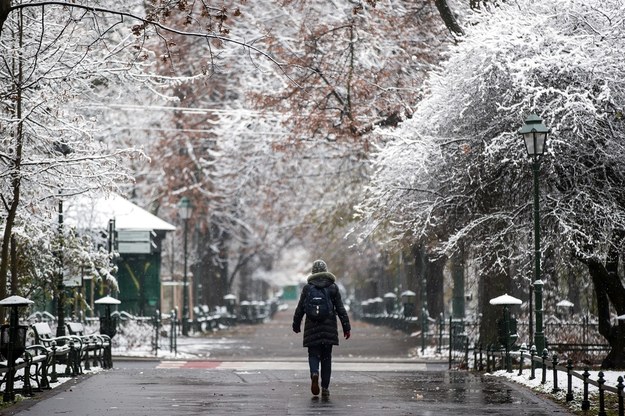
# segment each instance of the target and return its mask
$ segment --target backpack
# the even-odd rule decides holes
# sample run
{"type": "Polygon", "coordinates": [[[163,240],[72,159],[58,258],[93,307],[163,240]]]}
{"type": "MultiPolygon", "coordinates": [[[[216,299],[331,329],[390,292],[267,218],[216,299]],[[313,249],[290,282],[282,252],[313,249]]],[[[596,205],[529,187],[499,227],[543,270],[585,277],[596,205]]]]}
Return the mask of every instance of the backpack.
{"type": "Polygon", "coordinates": [[[327,292],[327,289],[318,287],[313,284],[309,284],[309,288],[306,299],[305,308],[306,316],[313,321],[320,322],[332,316],[334,311],[334,306],[327,292]]]}

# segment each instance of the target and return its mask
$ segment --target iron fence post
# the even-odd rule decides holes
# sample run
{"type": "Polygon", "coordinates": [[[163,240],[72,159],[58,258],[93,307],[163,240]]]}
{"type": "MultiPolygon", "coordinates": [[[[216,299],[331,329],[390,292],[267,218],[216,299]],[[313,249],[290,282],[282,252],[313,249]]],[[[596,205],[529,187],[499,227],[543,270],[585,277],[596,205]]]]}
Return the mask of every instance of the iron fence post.
{"type": "Polygon", "coordinates": [[[589,393],[589,389],[588,387],[589,383],[588,381],[590,374],[587,367],[586,369],[585,367],[583,375],[582,373],[583,379],[583,398],[581,406],[582,411],[588,411],[590,408],[589,393]]]}
{"type": "Polygon", "coordinates": [[[484,370],[483,361],[483,348],[481,342],[479,345],[479,368],[478,366],[479,371],[483,371],[484,370]]]}
{"type": "Polygon", "coordinates": [[[618,381],[617,385],[618,395],[618,412],[619,416],[623,416],[625,412],[624,406],[623,393],[624,387],[625,387],[623,383],[623,377],[619,376],[617,380],[618,381]]]}
{"type": "Polygon", "coordinates": [[[154,335],[154,346],[155,356],[158,356],[158,352],[160,344],[160,328],[161,324],[160,311],[159,309],[156,309],[154,319],[155,334],[154,335]]]}
{"type": "Polygon", "coordinates": [[[476,344],[474,344],[473,351],[473,363],[474,361],[473,370],[476,371],[477,371],[479,367],[478,366],[478,345],[476,344]]]}
{"type": "Polygon", "coordinates": [[[439,339],[437,351],[440,355],[442,349],[442,345],[444,326],[445,322],[443,313],[441,312],[439,316],[439,339]]]}
{"type": "Polygon", "coordinates": [[[573,400],[574,398],[572,386],[572,377],[573,363],[572,359],[569,358],[567,361],[567,390],[566,401],[569,402],[573,400]]]}
{"type": "Polygon", "coordinates": [[[519,368],[518,375],[519,376],[521,376],[523,371],[524,355],[524,354],[526,350],[526,345],[524,344],[522,344],[520,348],[519,368]]]}
{"type": "Polygon", "coordinates": [[[558,357],[556,353],[554,353],[552,358],[552,362],[553,368],[552,367],[553,373],[553,386],[552,393],[556,393],[560,391],[560,389],[558,386],[558,372],[557,368],[558,362],[558,357]]]}
{"type": "Polygon", "coordinates": [[[449,322],[449,327],[448,331],[449,335],[449,369],[451,369],[452,365],[452,358],[453,344],[452,325],[452,318],[450,315],[449,322]]]}
{"type": "Polygon", "coordinates": [[[530,349],[530,367],[531,371],[530,376],[530,380],[534,380],[536,378],[535,375],[535,362],[534,358],[536,355],[536,349],[535,345],[532,345],[530,349]]]}
{"type": "Polygon", "coordinates": [[[607,416],[607,414],[605,410],[605,392],[604,385],[605,383],[604,374],[601,370],[598,374],[598,379],[597,381],[599,385],[599,409],[598,416],[607,416]]]}

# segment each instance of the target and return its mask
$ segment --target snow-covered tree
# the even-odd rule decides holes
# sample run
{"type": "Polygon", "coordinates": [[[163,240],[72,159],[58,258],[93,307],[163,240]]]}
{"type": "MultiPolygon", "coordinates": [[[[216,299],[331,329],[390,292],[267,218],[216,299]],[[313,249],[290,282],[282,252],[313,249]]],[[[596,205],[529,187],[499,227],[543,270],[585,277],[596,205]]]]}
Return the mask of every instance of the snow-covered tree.
{"type": "MultiPolygon", "coordinates": [[[[249,2],[239,7],[241,23],[229,27],[231,36],[246,40],[271,54],[280,65],[242,49],[221,50],[215,58],[210,80],[176,86],[175,95],[180,97],[179,110],[173,117],[182,134],[164,134],[162,159],[171,205],[185,192],[191,192],[198,209],[194,222],[205,234],[210,228],[230,241],[226,244],[202,239],[197,261],[203,263],[206,251],[228,253],[229,281],[242,269],[242,260],[252,269],[268,266],[283,246],[308,235],[311,251],[320,252],[319,235],[332,234],[327,239],[348,247],[342,239],[346,225],[352,218],[351,207],[367,177],[365,161],[370,146],[368,137],[374,125],[393,124],[410,115],[426,71],[436,60],[447,39],[447,33],[436,16],[436,11],[430,4],[408,5],[401,3],[356,6],[346,1],[306,2],[249,2]],[[342,110],[335,109],[341,100],[345,103],[342,110]]],[[[204,56],[209,45],[182,39],[176,42],[177,60],[170,67],[181,69],[193,57],[204,56]]],[[[198,269],[208,272],[209,266],[205,264],[198,269]]],[[[358,256],[342,256],[357,261],[358,256]]]]}
{"type": "MultiPolygon", "coordinates": [[[[597,300],[601,331],[613,348],[603,365],[622,367],[625,363],[625,335],[621,324],[611,325],[610,314],[623,315],[625,292],[620,278],[625,224],[623,144],[624,130],[622,106],[625,90],[621,52],[623,48],[623,1],[615,0],[592,4],[575,0],[558,0],[549,2],[521,1],[501,4],[491,10],[475,13],[463,39],[451,52],[448,60],[429,82],[427,98],[419,105],[412,119],[402,125],[377,156],[375,164],[377,171],[362,210],[372,225],[387,224],[398,234],[427,239],[441,251],[451,254],[462,242],[477,260],[480,275],[493,287],[506,276],[531,274],[530,246],[532,188],[530,163],[516,132],[530,112],[537,112],[551,128],[548,154],[541,163],[541,215],[543,256],[553,267],[545,269],[544,278],[547,285],[555,283],[557,274],[574,261],[587,265],[597,300]]],[[[488,284],[482,300],[489,300],[488,284]]]]}
{"type": "Polygon", "coordinates": [[[52,236],[56,227],[54,213],[57,208],[56,199],[96,189],[103,191],[115,189],[132,180],[128,162],[124,158],[141,156],[141,152],[123,145],[139,130],[158,120],[132,120],[126,111],[123,118],[130,121],[130,128],[114,131],[121,123],[110,112],[121,104],[128,106],[142,104],[147,91],[163,96],[163,86],[206,75],[211,63],[212,49],[206,54],[203,67],[180,76],[157,74],[155,63],[172,61],[172,45],[169,36],[175,34],[225,44],[245,45],[227,37],[226,17],[237,13],[235,7],[231,11],[220,5],[215,6],[208,2],[189,3],[185,1],[127,2],[122,4],[104,0],[96,2],[46,2],[1,0],[0,5],[0,141],[0,171],[4,213],[0,227],[3,233],[0,261],[0,299],[6,294],[11,237],[17,233],[25,238],[17,244],[24,248],[28,243],[27,235],[52,236]],[[159,47],[149,50],[145,44],[152,38],[157,39],[159,47]],[[31,228],[27,234],[25,224],[31,228]]]}
{"type": "MultiPolygon", "coordinates": [[[[126,69],[116,59],[128,40],[97,31],[92,20],[84,19],[84,12],[60,14],[54,7],[14,8],[4,23],[1,31],[2,65],[0,69],[0,103],[1,107],[0,134],[3,149],[0,153],[4,215],[2,225],[3,234],[0,267],[0,298],[6,294],[9,247],[12,235],[18,234],[22,236],[20,247],[26,247],[29,235],[52,236],[57,228],[56,221],[51,221],[58,200],[91,189],[109,188],[119,182],[130,178],[120,162],[123,156],[133,153],[97,139],[98,121],[82,110],[108,93],[111,83],[119,82],[118,72],[126,69]],[[106,48],[91,52],[90,47],[99,39],[106,48]]],[[[56,269],[53,261],[46,268],[56,269]]],[[[50,244],[49,251],[56,251],[48,238],[50,244]]]]}

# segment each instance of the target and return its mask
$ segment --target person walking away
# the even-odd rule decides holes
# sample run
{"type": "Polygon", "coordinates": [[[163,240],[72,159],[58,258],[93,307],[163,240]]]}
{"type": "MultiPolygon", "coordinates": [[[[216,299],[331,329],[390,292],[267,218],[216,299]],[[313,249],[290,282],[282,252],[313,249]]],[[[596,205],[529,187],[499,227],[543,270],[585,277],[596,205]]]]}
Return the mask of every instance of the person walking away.
{"type": "Polygon", "coordinates": [[[350,337],[351,326],[348,315],[343,303],[339,289],[336,283],[336,277],[328,271],[326,263],[322,260],[313,261],[312,272],[307,279],[307,285],[303,287],[298,304],[294,313],[292,326],[295,333],[300,333],[302,319],[306,315],[303,338],[303,346],[308,349],[311,383],[311,391],[314,396],[319,395],[319,378],[321,378],[321,393],[323,398],[328,398],[330,394],[329,388],[331,376],[331,369],[332,349],[334,345],[339,345],[337,322],[337,315],[341,323],[344,337],[347,341],[350,337]]]}

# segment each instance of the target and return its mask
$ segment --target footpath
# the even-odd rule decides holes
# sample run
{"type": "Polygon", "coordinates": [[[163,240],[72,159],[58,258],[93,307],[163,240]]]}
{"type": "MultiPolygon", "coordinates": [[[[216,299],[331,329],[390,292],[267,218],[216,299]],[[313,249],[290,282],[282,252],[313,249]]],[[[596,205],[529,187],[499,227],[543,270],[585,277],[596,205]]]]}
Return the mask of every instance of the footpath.
{"type": "Polygon", "coordinates": [[[290,327],[292,309],[277,314],[273,321],[259,325],[242,325],[214,334],[179,338],[178,349],[183,359],[143,359],[114,357],[114,368],[91,375],[81,376],[47,392],[2,411],[0,415],[31,416],[67,415],[90,416],[263,415],[510,415],[569,415],[568,411],[520,386],[498,378],[464,371],[447,371],[447,363],[415,358],[413,353],[420,341],[404,333],[353,321],[352,338],[334,349],[333,371],[330,398],[322,399],[311,395],[305,348],[301,348],[301,334],[294,334],[290,327]]]}

